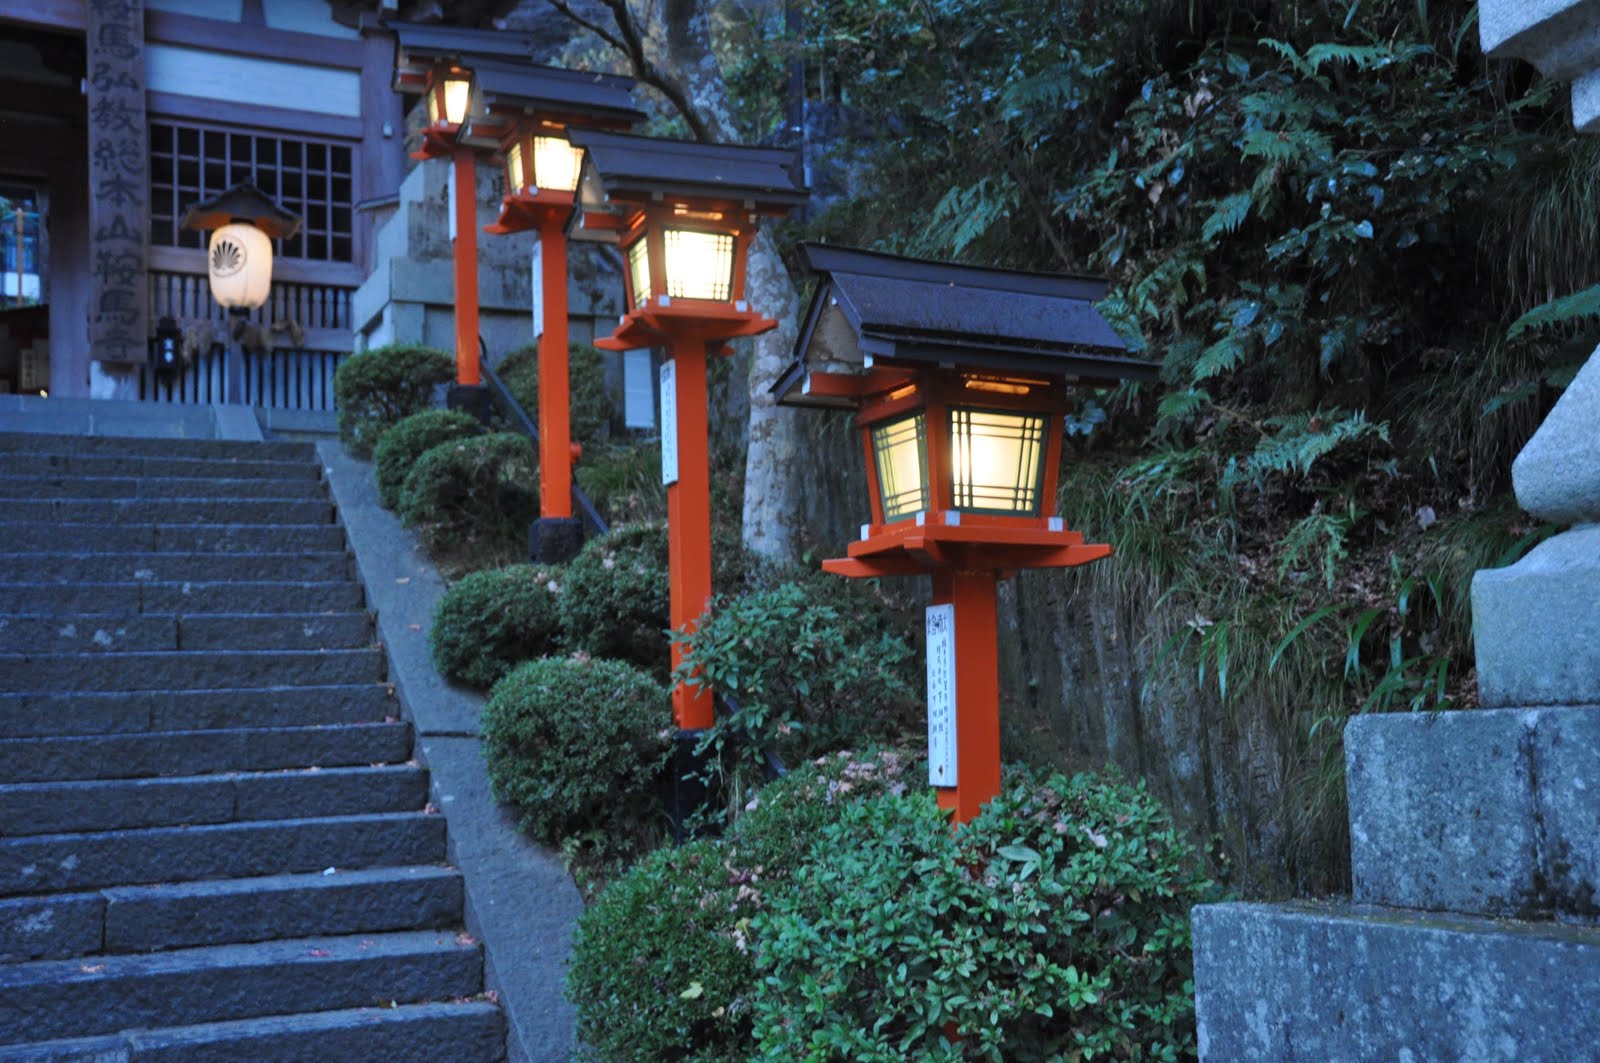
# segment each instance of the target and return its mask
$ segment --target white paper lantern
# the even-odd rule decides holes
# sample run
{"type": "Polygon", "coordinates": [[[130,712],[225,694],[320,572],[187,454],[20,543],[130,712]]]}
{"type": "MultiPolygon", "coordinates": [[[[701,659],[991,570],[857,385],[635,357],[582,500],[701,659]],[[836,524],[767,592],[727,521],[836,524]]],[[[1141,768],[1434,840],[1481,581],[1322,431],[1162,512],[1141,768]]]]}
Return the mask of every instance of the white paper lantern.
{"type": "Polygon", "coordinates": [[[208,266],[210,286],[214,301],[220,306],[229,309],[257,309],[265,303],[269,291],[272,268],[272,248],[270,239],[259,229],[248,223],[234,222],[213,230],[208,247],[208,266]]]}

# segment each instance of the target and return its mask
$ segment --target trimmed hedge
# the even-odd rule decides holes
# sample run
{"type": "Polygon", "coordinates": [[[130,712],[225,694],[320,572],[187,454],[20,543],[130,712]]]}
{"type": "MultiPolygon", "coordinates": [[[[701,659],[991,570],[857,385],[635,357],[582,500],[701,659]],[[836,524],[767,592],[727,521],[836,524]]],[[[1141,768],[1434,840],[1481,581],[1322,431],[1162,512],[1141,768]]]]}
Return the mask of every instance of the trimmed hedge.
{"type": "Polygon", "coordinates": [[[482,433],[484,427],[470,414],[457,410],[425,410],[406,417],[382,434],[373,452],[376,483],[381,504],[393,511],[400,506],[404,484],[410,472],[422,454],[440,444],[482,433]]]}
{"type": "Polygon", "coordinates": [[[528,526],[538,515],[537,457],[529,440],[513,433],[497,433],[446,442],[423,453],[407,476],[402,489],[399,516],[406,525],[415,528],[427,548],[437,556],[472,549],[513,557],[525,549],[528,526]]]}
{"type": "Polygon", "coordinates": [[[561,569],[525,564],[470,573],[450,587],[436,605],[430,630],[430,643],[434,662],[442,675],[470,686],[486,690],[519,664],[555,652],[560,640],[557,592],[561,569]]]}
{"type": "Polygon", "coordinates": [[[665,632],[669,622],[668,545],[665,526],[658,523],[618,526],[610,534],[589,540],[568,566],[559,597],[562,628],[568,646],[595,656],[628,660],[665,678],[669,663],[669,643],[665,632]]]}
{"type": "Polygon", "coordinates": [[[435,387],[455,379],[455,367],[452,355],[436,349],[409,345],[390,345],[358,353],[345,360],[335,373],[334,386],[340,438],[352,452],[363,456],[371,452],[384,432],[407,416],[429,408],[435,387]]]}
{"type": "MultiPolygon", "coordinates": [[[[570,427],[572,439],[587,444],[606,436],[616,410],[606,383],[604,362],[599,351],[587,344],[572,344],[569,348],[570,427]]],[[[539,421],[538,400],[539,388],[537,346],[526,346],[507,354],[496,369],[513,396],[535,422],[539,421]]]]}

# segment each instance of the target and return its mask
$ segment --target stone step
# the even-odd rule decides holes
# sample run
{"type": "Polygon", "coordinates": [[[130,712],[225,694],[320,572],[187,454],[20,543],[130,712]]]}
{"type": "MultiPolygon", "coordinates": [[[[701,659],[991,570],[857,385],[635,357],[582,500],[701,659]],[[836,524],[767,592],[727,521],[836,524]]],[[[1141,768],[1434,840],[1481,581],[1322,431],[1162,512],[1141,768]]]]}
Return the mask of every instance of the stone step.
{"type": "Polygon", "coordinates": [[[0,688],[14,692],[41,691],[168,691],[276,685],[285,686],[375,683],[384,680],[388,661],[380,648],[347,650],[309,651],[196,651],[75,654],[0,654],[0,688]]]}
{"type": "MultiPolygon", "coordinates": [[[[35,1041],[304,1012],[444,1000],[476,994],[482,987],[481,951],[477,943],[463,943],[450,933],[424,931],[371,936],[302,938],[248,945],[222,945],[135,956],[107,956],[91,964],[73,960],[43,961],[0,967],[0,1044],[35,1041]]],[[[194,1059],[180,1050],[170,1058],[194,1059]]]]}
{"type": "Polygon", "coordinates": [[[301,937],[458,927],[464,895],[460,872],[438,865],[323,870],[309,873],[108,888],[98,891],[0,899],[0,961],[12,962],[106,953],[125,953],[301,937]]]}
{"type": "Polygon", "coordinates": [[[238,613],[271,614],[319,612],[346,612],[365,609],[364,595],[360,584],[350,580],[312,582],[280,581],[242,582],[217,581],[89,583],[76,584],[40,583],[0,583],[0,616],[28,614],[41,615],[157,614],[238,613]]]}
{"type": "Polygon", "coordinates": [[[1600,996],[1600,930],[1549,923],[1519,923],[1351,906],[1301,903],[1292,905],[1228,904],[1200,906],[1193,910],[1194,974],[1199,1051],[1202,1063],[1331,1063],[1347,1061],[1517,1061],[1521,1063],[1559,1063],[1597,1058],[1594,1030],[1584,1019],[1600,996]]]}
{"type": "Polygon", "coordinates": [[[342,526],[329,523],[263,526],[255,524],[69,523],[7,522],[0,522],[0,541],[10,553],[108,550],[245,554],[270,550],[343,550],[346,542],[342,526]]]}
{"type": "Polygon", "coordinates": [[[232,728],[279,728],[380,722],[398,717],[399,707],[386,684],[370,684],[175,691],[0,694],[0,739],[109,735],[148,732],[203,732],[232,728]]]}
{"type": "Polygon", "coordinates": [[[325,499],[285,500],[241,500],[174,497],[158,499],[96,499],[73,497],[8,501],[4,508],[10,522],[89,523],[255,524],[261,525],[328,523],[334,520],[333,504],[325,499]]]}
{"type": "Polygon", "coordinates": [[[445,858],[445,823],[439,815],[405,812],[179,827],[168,827],[0,838],[0,896],[19,896],[154,883],[318,871],[326,869],[441,863],[445,858]]]}
{"type": "Polygon", "coordinates": [[[34,783],[0,783],[0,836],[20,836],[347,815],[419,810],[427,796],[427,772],[413,764],[384,765],[123,780],[80,780],[34,783]]]}
{"type": "Polygon", "coordinates": [[[182,776],[234,771],[258,771],[405,762],[411,755],[411,730],[403,721],[331,726],[302,726],[79,736],[0,739],[0,777],[15,782],[182,776]]]}
{"type": "Polygon", "coordinates": [[[293,462],[316,463],[315,448],[312,444],[283,442],[254,442],[208,439],[164,439],[31,433],[0,433],[0,454],[113,456],[118,457],[152,457],[210,461],[293,462]]]}
{"type": "Polygon", "coordinates": [[[19,476],[7,467],[0,476],[0,501],[27,499],[97,499],[114,500],[137,499],[257,499],[290,500],[326,499],[326,489],[319,481],[252,478],[185,477],[169,478],[147,477],[91,477],[66,474],[39,476],[19,476]]]}
{"type": "Polygon", "coordinates": [[[256,615],[218,614],[196,616],[154,615],[0,616],[0,654],[28,652],[78,653],[229,649],[242,650],[295,650],[356,649],[374,644],[373,622],[365,612],[350,611],[341,613],[256,615]]]}
{"type": "Polygon", "coordinates": [[[217,478],[298,481],[321,481],[321,469],[315,461],[301,460],[290,461],[233,459],[211,460],[192,458],[69,454],[11,453],[4,459],[3,468],[9,476],[56,476],[164,478],[217,478]]]}
{"type": "Polygon", "coordinates": [[[335,581],[355,578],[353,561],[345,551],[266,552],[246,554],[175,552],[0,553],[0,570],[32,582],[81,582],[158,581],[162,582],[239,580],[246,581],[335,581]]]}
{"type": "Polygon", "coordinates": [[[456,1001],[447,1003],[402,1004],[278,1016],[133,1032],[128,1034],[61,1041],[16,1050],[14,1054],[0,1047],[0,1063],[291,1063],[370,1063],[501,1063],[506,1059],[504,1022],[499,1007],[480,1001],[456,1001]]]}

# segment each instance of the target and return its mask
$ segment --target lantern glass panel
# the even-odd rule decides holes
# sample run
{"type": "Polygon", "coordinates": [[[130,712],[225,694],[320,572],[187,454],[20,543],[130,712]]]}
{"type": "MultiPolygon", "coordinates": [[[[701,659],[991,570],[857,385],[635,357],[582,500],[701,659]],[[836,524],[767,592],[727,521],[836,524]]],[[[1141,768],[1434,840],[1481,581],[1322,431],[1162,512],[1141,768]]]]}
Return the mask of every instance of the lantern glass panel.
{"type": "Polygon", "coordinates": [[[733,267],[734,238],[731,234],[667,228],[664,233],[665,242],[667,293],[670,297],[725,301],[731,300],[733,267]]]}
{"type": "Polygon", "coordinates": [[[213,231],[208,244],[208,270],[211,293],[218,306],[229,309],[256,309],[265,303],[269,290],[272,267],[272,241],[258,228],[246,222],[232,222],[213,231]]]}
{"type": "Polygon", "coordinates": [[[573,147],[564,137],[534,137],[534,183],[541,189],[570,192],[576,190],[582,158],[582,149],[573,147]]]}
{"type": "Polygon", "coordinates": [[[506,162],[507,180],[512,193],[519,193],[527,186],[526,171],[523,154],[523,143],[519,141],[512,145],[507,153],[506,162]]]}
{"type": "Polygon", "coordinates": [[[878,481],[879,495],[885,523],[909,517],[927,508],[927,471],[925,417],[919,412],[911,416],[871,427],[871,440],[878,481]]]}
{"type": "Polygon", "coordinates": [[[956,406],[950,409],[952,504],[959,509],[980,512],[1037,516],[1040,509],[1040,484],[1042,480],[1047,421],[1044,415],[956,406]]]}
{"type": "Polygon", "coordinates": [[[463,75],[456,73],[446,78],[443,83],[442,96],[445,121],[453,125],[459,125],[465,118],[467,109],[471,82],[463,75]]]}
{"type": "Polygon", "coordinates": [[[642,237],[627,248],[628,272],[634,306],[643,306],[650,300],[652,293],[646,238],[642,237]]]}

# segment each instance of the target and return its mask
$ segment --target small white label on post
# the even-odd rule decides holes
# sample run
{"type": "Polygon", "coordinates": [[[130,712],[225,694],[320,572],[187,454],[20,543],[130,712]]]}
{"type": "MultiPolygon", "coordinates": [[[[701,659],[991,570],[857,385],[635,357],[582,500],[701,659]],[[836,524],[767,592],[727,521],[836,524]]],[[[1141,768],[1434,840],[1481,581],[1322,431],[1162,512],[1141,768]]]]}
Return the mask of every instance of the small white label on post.
{"type": "Polygon", "coordinates": [[[954,615],[954,604],[928,606],[925,612],[929,782],[934,787],[954,787],[957,783],[956,672],[954,615]]]}
{"type": "Polygon", "coordinates": [[[447,185],[446,196],[448,227],[448,239],[453,243],[457,237],[456,204],[455,191],[456,187],[455,170],[453,163],[447,171],[447,185]]]}
{"type": "Polygon", "coordinates": [[[659,389],[661,440],[662,483],[669,486],[679,480],[676,398],[675,361],[669,360],[662,363],[659,370],[659,389]]]}
{"type": "Polygon", "coordinates": [[[536,343],[544,333],[544,303],[542,261],[542,239],[534,242],[531,253],[532,335],[536,343]]]}

